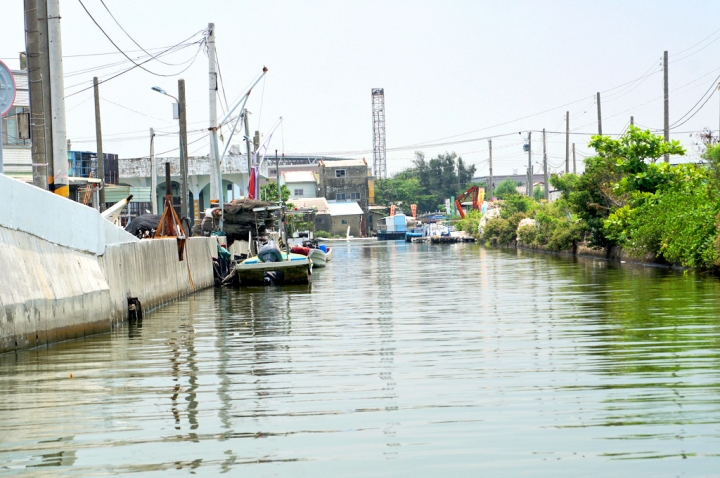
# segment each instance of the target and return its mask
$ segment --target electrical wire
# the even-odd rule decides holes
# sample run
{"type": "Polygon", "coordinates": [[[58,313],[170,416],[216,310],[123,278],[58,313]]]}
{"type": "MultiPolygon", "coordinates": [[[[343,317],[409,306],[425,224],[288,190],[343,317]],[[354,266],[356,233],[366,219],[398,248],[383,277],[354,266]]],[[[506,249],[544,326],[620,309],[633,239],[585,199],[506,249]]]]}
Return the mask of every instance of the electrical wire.
{"type": "MultiPolygon", "coordinates": [[[[701,97],[696,103],[688,112],[672,124],[670,126],[671,129],[675,127],[679,126],[685,123],[685,122],[678,124],[678,122],[684,119],[703,99],[709,92],[710,94],[709,98],[713,94],[717,84],[720,79],[720,74],[712,83],[708,89],[701,97]]],[[[707,99],[703,104],[703,106],[707,103],[707,99]]],[[[699,111],[699,109],[695,112],[699,111]]],[[[701,106],[700,109],[703,107],[701,106]]]]}
{"type": "MultiPolygon", "coordinates": [[[[142,65],[147,62],[137,63],[118,46],[99,24],[92,15],[87,9],[81,0],[77,0],[93,22],[103,34],[117,50],[123,54],[127,59],[137,67],[151,74],[156,76],[165,77],[176,76],[182,73],[182,71],[177,73],[171,74],[163,74],[151,71],[143,66],[142,65]]],[[[156,59],[154,56],[150,59],[156,59]]]]}
{"type": "MultiPolygon", "coordinates": [[[[109,9],[103,0],[99,0],[108,13],[118,26],[136,46],[149,56],[153,56],[149,52],[140,45],[123,27],[118,21],[109,9]]],[[[168,63],[163,61],[158,58],[157,61],[166,65],[173,66],[177,66],[177,64],[168,63]]]]}
{"type": "MultiPolygon", "coordinates": [[[[116,74],[108,78],[102,79],[104,80],[99,81],[99,84],[104,83],[111,80],[116,78],[136,68],[136,66],[133,66],[116,74]]],[[[193,58],[193,61],[183,70],[176,74],[180,74],[182,73],[191,67],[198,55],[201,49],[202,43],[193,58]]],[[[88,87],[83,89],[82,89],[70,94],[66,95],[65,98],[67,98],[80,93],[94,87],[92,85],[88,87]]],[[[151,61],[154,58],[151,58],[142,63],[151,61]]],[[[193,36],[197,36],[196,32],[193,36]]]]}

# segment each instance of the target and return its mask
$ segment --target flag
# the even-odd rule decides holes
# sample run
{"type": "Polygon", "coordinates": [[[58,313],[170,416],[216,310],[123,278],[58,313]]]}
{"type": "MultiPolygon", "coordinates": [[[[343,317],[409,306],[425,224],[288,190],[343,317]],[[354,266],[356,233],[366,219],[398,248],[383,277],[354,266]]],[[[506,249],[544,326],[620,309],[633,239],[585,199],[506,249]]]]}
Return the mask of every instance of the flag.
{"type": "Polygon", "coordinates": [[[247,197],[249,199],[256,199],[256,178],[255,167],[252,167],[249,176],[248,192],[247,197]]]}

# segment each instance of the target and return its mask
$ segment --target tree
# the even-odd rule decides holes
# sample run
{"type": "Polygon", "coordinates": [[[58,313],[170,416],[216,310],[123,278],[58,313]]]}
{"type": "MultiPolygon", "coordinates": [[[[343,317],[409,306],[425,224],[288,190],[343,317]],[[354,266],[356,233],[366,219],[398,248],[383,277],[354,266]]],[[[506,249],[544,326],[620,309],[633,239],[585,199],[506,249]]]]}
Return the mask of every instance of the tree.
{"type": "Polygon", "coordinates": [[[516,182],[509,178],[500,182],[494,191],[494,195],[499,199],[502,199],[508,195],[517,194],[517,189],[516,182]]]}
{"type": "MultiPolygon", "coordinates": [[[[277,204],[278,200],[277,183],[275,182],[271,182],[266,185],[261,186],[260,199],[266,201],[277,204]]],[[[284,183],[281,187],[282,199],[283,204],[287,206],[287,202],[290,197],[291,193],[287,186],[284,183]]]]}
{"type": "Polygon", "coordinates": [[[392,178],[375,181],[375,197],[376,203],[387,205],[400,203],[407,204],[417,204],[419,211],[434,211],[438,204],[444,203],[445,199],[451,196],[457,196],[466,190],[472,183],[472,178],[476,171],[475,165],[468,166],[455,152],[440,154],[434,158],[427,160],[422,152],[416,152],[412,167],[398,173],[392,178]]]}
{"type": "Polygon", "coordinates": [[[589,146],[596,150],[596,156],[585,159],[585,172],[580,176],[569,174],[561,176],[553,175],[549,183],[561,191],[570,208],[588,226],[588,242],[591,247],[601,248],[617,244],[616,238],[607,235],[604,227],[605,221],[613,212],[629,203],[632,199],[634,192],[654,193],[668,178],[666,167],[654,163],[665,154],[683,155],[685,151],[676,140],[666,143],[662,137],[640,129],[631,125],[626,133],[618,139],[597,135],[592,136],[589,146]]]}

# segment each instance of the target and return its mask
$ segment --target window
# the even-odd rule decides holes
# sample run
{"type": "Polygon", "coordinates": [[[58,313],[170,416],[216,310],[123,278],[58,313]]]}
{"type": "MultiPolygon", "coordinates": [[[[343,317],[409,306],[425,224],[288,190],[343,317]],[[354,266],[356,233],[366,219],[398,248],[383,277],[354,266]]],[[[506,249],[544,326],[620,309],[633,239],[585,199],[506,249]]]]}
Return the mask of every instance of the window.
{"type": "Polygon", "coordinates": [[[270,169],[268,174],[271,175],[277,175],[277,169],[270,169]]]}
{"type": "Polygon", "coordinates": [[[297,196],[302,196],[304,194],[304,190],[302,189],[294,189],[294,195],[297,196]]]}
{"type": "Polygon", "coordinates": [[[3,129],[2,133],[2,143],[8,145],[30,145],[30,139],[21,139],[20,136],[19,122],[26,118],[21,118],[19,116],[29,112],[29,107],[12,107],[6,116],[2,118],[2,125],[3,129]]]}
{"type": "Polygon", "coordinates": [[[339,169],[335,170],[335,177],[338,178],[342,178],[346,177],[346,170],[344,169],[339,169]]]}
{"type": "Polygon", "coordinates": [[[345,201],[346,199],[346,194],[344,193],[336,193],[336,201],[345,201]]]}
{"type": "Polygon", "coordinates": [[[360,200],[360,193],[358,192],[353,192],[355,193],[350,193],[350,199],[351,201],[355,201],[360,200]]]}
{"type": "Polygon", "coordinates": [[[343,219],[342,221],[341,219],[341,224],[344,225],[345,225],[349,222],[347,220],[343,219]]]}

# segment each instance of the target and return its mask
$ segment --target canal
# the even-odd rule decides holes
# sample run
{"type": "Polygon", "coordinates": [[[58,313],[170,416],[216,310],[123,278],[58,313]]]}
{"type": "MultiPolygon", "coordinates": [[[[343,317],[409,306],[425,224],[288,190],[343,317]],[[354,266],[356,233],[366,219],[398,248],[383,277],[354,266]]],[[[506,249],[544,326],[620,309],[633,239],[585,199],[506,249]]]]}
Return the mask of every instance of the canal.
{"type": "Polygon", "coordinates": [[[224,472],[245,476],[665,476],[716,476],[720,467],[720,282],[713,277],[668,270],[461,245],[432,246],[399,242],[336,246],[330,267],[316,272],[311,287],[206,290],[146,315],[142,324],[127,324],[109,334],[0,357],[0,475],[77,476],[132,473],[141,476],[164,472],[206,475],[224,472]]]}

